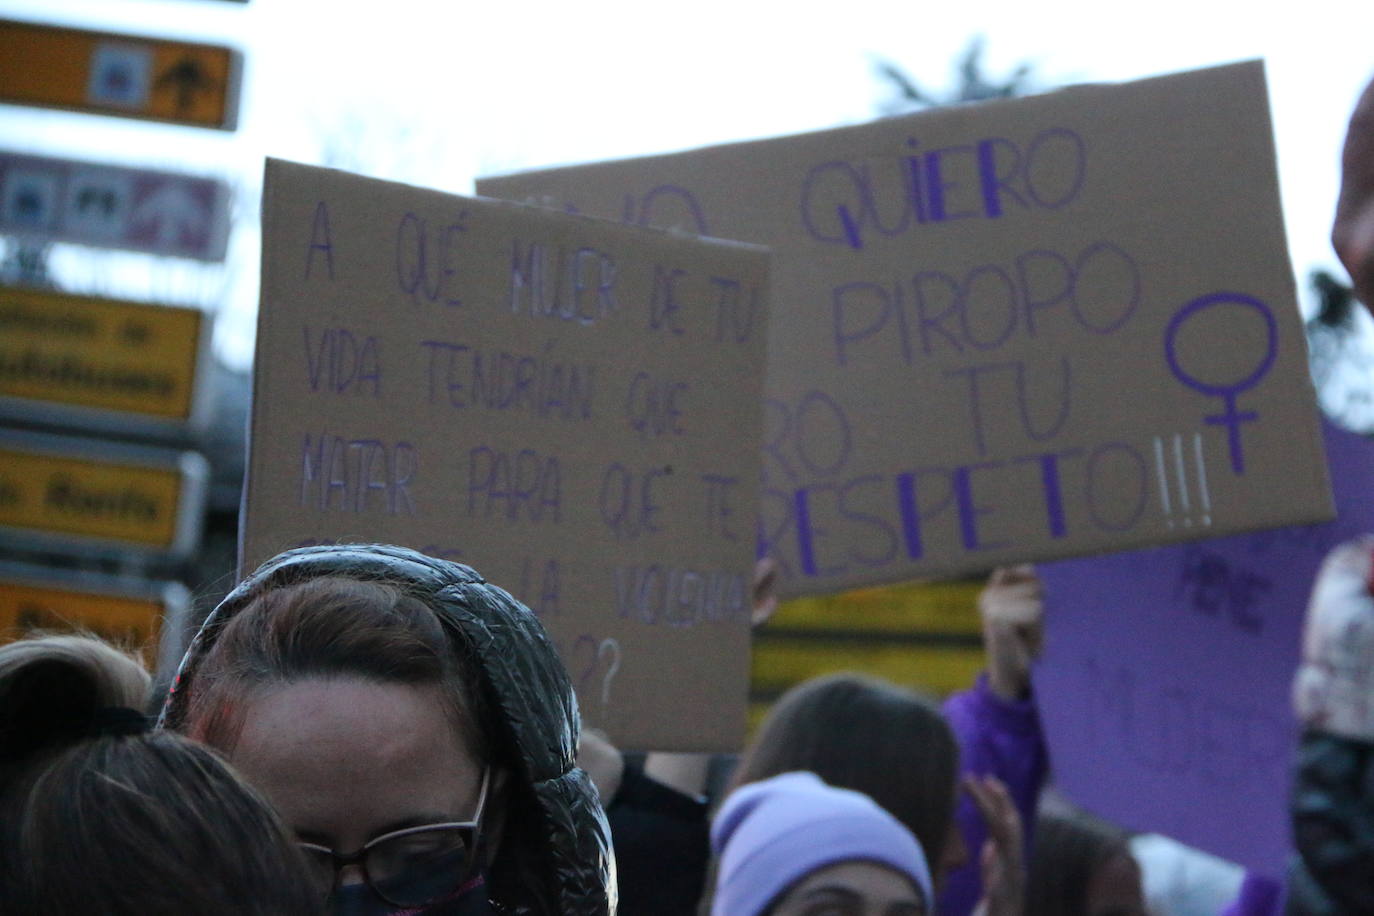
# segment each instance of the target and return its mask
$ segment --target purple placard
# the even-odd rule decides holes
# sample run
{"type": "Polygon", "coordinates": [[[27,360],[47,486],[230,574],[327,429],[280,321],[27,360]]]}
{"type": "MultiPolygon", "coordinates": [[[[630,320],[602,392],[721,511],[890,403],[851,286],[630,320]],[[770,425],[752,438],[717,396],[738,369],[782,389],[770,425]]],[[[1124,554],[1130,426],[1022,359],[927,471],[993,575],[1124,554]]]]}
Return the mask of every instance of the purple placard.
{"type": "Polygon", "coordinates": [[[1291,849],[1287,807],[1297,729],[1291,709],[1290,687],[1299,657],[1301,627],[1313,578],[1326,552],[1337,543],[1374,528],[1374,442],[1324,422],[1324,437],[1339,518],[1333,522],[1045,565],[1040,568],[1047,590],[1047,646],[1036,680],[1057,785],[1078,803],[1133,830],[1158,831],[1271,876],[1279,876],[1291,849]]]}

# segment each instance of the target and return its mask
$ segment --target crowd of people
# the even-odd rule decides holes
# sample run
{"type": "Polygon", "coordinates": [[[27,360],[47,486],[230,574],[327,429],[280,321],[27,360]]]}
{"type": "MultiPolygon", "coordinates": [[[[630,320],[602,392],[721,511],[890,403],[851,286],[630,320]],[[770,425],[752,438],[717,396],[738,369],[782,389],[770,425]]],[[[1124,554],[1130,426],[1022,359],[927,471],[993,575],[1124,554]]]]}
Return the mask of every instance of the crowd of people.
{"type": "MultiPolygon", "coordinates": [[[[717,916],[871,916],[1056,914],[1131,916],[1147,912],[1141,870],[1125,832],[1090,817],[1047,790],[1051,756],[1040,727],[1032,673],[1041,646],[1044,597],[1032,567],[994,571],[980,599],[988,671],[941,706],[900,686],[857,675],[833,675],[801,684],[779,700],[738,762],[717,805],[656,779],[598,736],[583,735],[569,678],[534,614],[469,568],[398,546],[307,547],[277,556],[242,582],[204,621],[165,697],[150,697],[150,677],[135,659],[88,637],[42,636],[0,646],[0,913],[556,914],[571,915],[708,913],[717,916]]],[[[1315,586],[1293,699],[1304,730],[1295,754],[1293,867],[1286,877],[1247,875],[1227,913],[1374,913],[1374,538],[1342,546],[1327,560],[1315,586]]],[[[1334,242],[1365,302],[1374,302],[1374,88],[1371,84],[1352,119],[1334,242]]]]}
{"type": "MultiPolygon", "coordinates": [[[[0,646],[0,898],[6,913],[611,914],[709,913],[713,916],[916,914],[1128,916],[1147,913],[1141,875],[1124,832],[1046,795],[1049,757],[1035,704],[1032,670],[1042,640],[1043,594],[1032,567],[998,569],[979,596],[989,669],[972,688],[938,705],[907,688],[851,673],[801,683],[777,702],[735,767],[719,807],[657,781],[594,735],[582,740],[570,681],[534,614],[466,567],[394,546],[308,547],[279,555],[238,586],[202,624],[154,721],[146,715],[151,679],[136,659],[87,636],[43,636],[0,646]]],[[[1315,589],[1294,700],[1305,723],[1293,809],[1297,845],[1287,907],[1301,913],[1374,913],[1374,594],[1374,537],[1343,546],[1328,559],[1315,589]]],[[[1260,916],[1282,912],[1282,886],[1250,875],[1227,913],[1260,916]]]]}

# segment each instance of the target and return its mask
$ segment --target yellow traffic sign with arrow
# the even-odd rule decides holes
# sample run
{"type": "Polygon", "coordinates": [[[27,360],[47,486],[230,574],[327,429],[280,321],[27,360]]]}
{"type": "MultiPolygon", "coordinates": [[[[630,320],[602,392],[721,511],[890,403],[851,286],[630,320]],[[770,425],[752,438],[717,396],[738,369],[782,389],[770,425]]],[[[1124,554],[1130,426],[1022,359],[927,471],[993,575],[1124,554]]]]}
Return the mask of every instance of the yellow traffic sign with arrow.
{"type": "Polygon", "coordinates": [[[230,130],[236,126],[242,63],[241,54],[227,47],[59,27],[0,19],[0,101],[147,119],[230,130]]]}

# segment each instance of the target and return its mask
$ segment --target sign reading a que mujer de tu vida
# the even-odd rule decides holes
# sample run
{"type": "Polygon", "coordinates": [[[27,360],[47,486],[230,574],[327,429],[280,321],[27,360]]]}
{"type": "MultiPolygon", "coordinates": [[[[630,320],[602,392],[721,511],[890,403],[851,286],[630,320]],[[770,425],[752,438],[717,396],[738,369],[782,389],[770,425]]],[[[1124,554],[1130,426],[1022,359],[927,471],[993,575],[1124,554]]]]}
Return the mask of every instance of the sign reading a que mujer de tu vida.
{"type": "Polygon", "coordinates": [[[1034,98],[928,112],[825,132],[481,180],[478,193],[769,245],[775,254],[758,548],[780,560],[785,594],[820,592],[906,578],[977,571],[1009,560],[1046,559],[1327,519],[1332,509],[1279,206],[1271,129],[1262,64],[1247,63],[1120,85],[1079,87],[1034,98]]]}
{"type": "Polygon", "coordinates": [[[743,732],[749,659],[748,624],[767,313],[768,255],[760,248],[640,229],[505,202],[466,198],[270,160],[265,181],[262,303],[259,314],[242,564],[248,570],[285,548],[324,542],[390,542],[466,563],[531,606],[545,624],[572,678],[584,718],[628,748],[721,749],[737,747],[743,732]]]}

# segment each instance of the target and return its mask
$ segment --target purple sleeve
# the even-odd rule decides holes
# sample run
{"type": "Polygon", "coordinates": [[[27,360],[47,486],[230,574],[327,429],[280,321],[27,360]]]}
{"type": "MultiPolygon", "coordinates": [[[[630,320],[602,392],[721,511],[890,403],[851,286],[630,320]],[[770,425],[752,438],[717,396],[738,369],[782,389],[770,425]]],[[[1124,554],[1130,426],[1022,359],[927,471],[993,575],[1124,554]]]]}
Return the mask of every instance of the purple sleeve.
{"type": "MultiPolygon", "coordinates": [[[[1048,772],[1048,755],[1034,698],[1007,702],[993,693],[983,673],[972,690],[951,695],[943,707],[960,747],[960,775],[994,775],[1006,784],[1024,825],[1027,850],[1038,799],[1048,772]]],[[[968,916],[982,895],[978,859],[987,831],[973,801],[961,791],[955,817],[967,847],[968,863],[948,874],[937,911],[944,916],[968,916]]]]}
{"type": "Polygon", "coordinates": [[[1279,916],[1283,911],[1283,886],[1277,881],[1257,875],[1247,871],[1236,900],[1223,910],[1220,916],[1279,916]]]}

